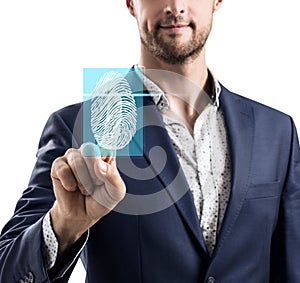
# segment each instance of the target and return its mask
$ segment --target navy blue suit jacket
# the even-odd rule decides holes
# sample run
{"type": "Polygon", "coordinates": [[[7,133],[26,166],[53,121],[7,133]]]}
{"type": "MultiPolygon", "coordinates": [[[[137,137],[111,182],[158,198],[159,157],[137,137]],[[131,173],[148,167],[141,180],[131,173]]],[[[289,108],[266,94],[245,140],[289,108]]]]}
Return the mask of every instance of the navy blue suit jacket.
{"type": "MultiPolygon", "coordinates": [[[[218,236],[215,250],[211,258],[207,253],[204,241],[190,191],[167,133],[163,126],[150,126],[144,128],[144,155],[132,158],[137,178],[121,173],[127,186],[127,192],[133,195],[144,195],[166,190],[165,201],[170,198],[170,203],[163,210],[148,214],[141,213],[145,207],[135,206],[136,211],[129,214],[120,213],[125,200],[113,211],[103,218],[91,228],[88,241],[80,256],[87,271],[87,282],[132,283],[198,283],[207,282],[230,283],[234,282],[253,283],[281,282],[286,283],[300,283],[300,157],[299,144],[295,127],[290,117],[270,108],[230,92],[222,86],[220,105],[224,113],[232,164],[232,187],[230,199],[221,230],[218,236]],[[167,162],[164,168],[158,168],[155,158],[151,158],[150,149],[156,146],[163,148],[167,157],[167,162]],[[150,168],[159,175],[142,176],[150,168]],[[176,183],[171,183],[176,176],[176,183]]],[[[30,273],[36,282],[50,282],[42,253],[42,219],[55,200],[50,175],[51,165],[54,159],[63,155],[68,148],[81,145],[82,139],[74,128],[76,117],[80,129],[81,104],[76,104],[58,111],[51,115],[42,134],[37,155],[37,160],[28,187],[17,204],[15,214],[3,229],[0,241],[0,283],[18,282],[30,273]]],[[[149,106],[150,112],[144,119],[154,119],[148,124],[161,125],[161,117],[150,98],[144,98],[145,105],[149,106]]],[[[74,263],[58,282],[67,282],[74,263]]],[[[118,164],[124,165],[129,159],[119,157],[118,164]]]]}

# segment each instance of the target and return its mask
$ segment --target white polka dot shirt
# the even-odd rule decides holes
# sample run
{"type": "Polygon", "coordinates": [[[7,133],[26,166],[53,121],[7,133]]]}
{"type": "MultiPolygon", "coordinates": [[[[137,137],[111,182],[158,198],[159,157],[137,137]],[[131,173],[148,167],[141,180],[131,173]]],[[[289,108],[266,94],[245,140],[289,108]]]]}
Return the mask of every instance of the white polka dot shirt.
{"type": "Polygon", "coordinates": [[[219,106],[220,84],[214,79],[214,92],[215,101],[212,101],[208,96],[204,97],[204,109],[200,111],[199,115],[195,122],[192,134],[185,124],[175,118],[167,115],[168,106],[169,108],[167,97],[161,89],[144,75],[144,83],[147,90],[153,95],[153,99],[162,115],[164,122],[172,143],[177,155],[192,193],[196,210],[202,230],[209,254],[212,255],[216,242],[217,236],[223,220],[230,195],[231,187],[231,177],[230,158],[224,119],[222,111],[219,106]]]}

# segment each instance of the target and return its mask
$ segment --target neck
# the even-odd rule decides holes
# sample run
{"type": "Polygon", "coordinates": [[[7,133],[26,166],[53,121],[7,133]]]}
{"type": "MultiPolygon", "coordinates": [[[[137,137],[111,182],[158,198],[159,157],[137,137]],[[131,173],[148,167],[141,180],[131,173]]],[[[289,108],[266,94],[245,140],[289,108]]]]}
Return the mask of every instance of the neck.
{"type": "Polygon", "coordinates": [[[207,100],[205,93],[210,92],[208,77],[208,71],[205,60],[205,50],[204,48],[198,57],[183,64],[169,64],[155,58],[146,50],[142,49],[139,65],[145,68],[145,75],[160,87],[168,97],[169,107],[167,115],[175,116],[187,125],[192,130],[195,121],[201,111],[200,108],[202,102],[207,100]]]}

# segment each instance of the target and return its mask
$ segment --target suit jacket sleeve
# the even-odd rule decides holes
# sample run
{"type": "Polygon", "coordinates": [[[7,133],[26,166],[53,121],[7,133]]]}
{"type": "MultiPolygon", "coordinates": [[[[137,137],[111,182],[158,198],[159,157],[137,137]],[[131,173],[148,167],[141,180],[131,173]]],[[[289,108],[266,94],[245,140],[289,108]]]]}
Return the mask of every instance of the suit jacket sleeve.
{"type": "Polygon", "coordinates": [[[290,159],[287,177],[286,177],[284,190],[282,194],[281,204],[279,213],[278,224],[273,235],[272,248],[271,281],[272,282],[276,283],[291,282],[300,282],[300,270],[299,266],[300,254],[300,156],[299,143],[294,123],[291,120],[292,128],[292,133],[290,159]]]}
{"type": "MultiPolygon", "coordinates": [[[[14,215],[11,219],[5,226],[2,231],[0,239],[0,282],[18,282],[30,277],[35,280],[31,282],[50,282],[45,262],[42,253],[42,245],[43,241],[42,228],[42,221],[44,216],[52,206],[55,200],[50,174],[52,163],[54,159],[64,154],[66,149],[74,145],[73,138],[73,125],[69,118],[70,116],[69,111],[62,110],[51,115],[45,127],[41,137],[37,154],[37,160],[30,179],[28,187],[24,192],[17,204],[14,215]]],[[[67,272],[64,277],[60,282],[66,282],[71,273],[67,272]]],[[[76,260],[70,270],[75,266],[76,260]]]]}

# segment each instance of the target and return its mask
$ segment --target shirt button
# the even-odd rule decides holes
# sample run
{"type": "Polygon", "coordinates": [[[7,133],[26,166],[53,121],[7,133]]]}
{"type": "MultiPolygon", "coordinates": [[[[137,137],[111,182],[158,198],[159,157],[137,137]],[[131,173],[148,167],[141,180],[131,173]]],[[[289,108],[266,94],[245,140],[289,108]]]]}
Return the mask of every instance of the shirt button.
{"type": "Polygon", "coordinates": [[[216,281],[214,277],[210,277],[207,279],[207,283],[215,283],[216,281]]]}

